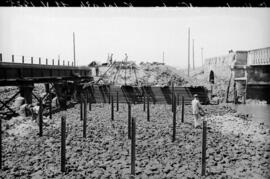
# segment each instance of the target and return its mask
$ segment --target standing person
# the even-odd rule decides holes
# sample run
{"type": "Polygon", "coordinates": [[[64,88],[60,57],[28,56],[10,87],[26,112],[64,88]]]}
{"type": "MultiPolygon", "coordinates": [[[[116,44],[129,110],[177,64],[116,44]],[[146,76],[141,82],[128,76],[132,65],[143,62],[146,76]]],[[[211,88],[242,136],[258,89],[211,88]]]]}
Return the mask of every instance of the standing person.
{"type": "Polygon", "coordinates": [[[194,127],[197,128],[197,120],[199,119],[200,115],[200,110],[204,113],[205,113],[204,110],[203,110],[198,98],[198,95],[196,94],[194,94],[194,99],[192,101],[192,110],[194,117],[194,127]]]}
{"type": "Polygon", "coordinates": [[[96,76],[99,76],[99,67],[97,65],[95,68],[96,72],[96,76]]]}

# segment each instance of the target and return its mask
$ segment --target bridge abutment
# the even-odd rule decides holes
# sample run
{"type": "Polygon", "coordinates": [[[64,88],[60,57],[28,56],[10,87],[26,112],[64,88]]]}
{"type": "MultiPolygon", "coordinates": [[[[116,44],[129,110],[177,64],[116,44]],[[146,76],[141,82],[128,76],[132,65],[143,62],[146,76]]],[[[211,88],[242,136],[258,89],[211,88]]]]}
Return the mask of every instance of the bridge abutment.
{"type": "Polygon", "coordinates": [[[25,98],[25,103],[27,104],[31,104],[32,102],[32,92],[34,88],[34,84],[28,84],[26,85],[20,85],[19,87],[20,91],[20,95],[25,98]]]}

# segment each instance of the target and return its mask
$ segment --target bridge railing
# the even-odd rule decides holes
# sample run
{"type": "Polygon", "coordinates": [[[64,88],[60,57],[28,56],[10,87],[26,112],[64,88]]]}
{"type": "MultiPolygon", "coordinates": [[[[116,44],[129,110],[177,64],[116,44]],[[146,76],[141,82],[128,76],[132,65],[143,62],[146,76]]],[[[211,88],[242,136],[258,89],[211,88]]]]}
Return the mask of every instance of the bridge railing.
{"type": "Polygon", "coordinates": [[[74,66],[74,63],[68,60],[63,60],[57,59],[57,60],[53,58],[52,59],[48,58],[37,57],[29,56],[20,55],[10,54],[4,54],[0,53],[0,63],[3,62],[13,63],[30,64],[48,65],[57,66],[74,66]]]}

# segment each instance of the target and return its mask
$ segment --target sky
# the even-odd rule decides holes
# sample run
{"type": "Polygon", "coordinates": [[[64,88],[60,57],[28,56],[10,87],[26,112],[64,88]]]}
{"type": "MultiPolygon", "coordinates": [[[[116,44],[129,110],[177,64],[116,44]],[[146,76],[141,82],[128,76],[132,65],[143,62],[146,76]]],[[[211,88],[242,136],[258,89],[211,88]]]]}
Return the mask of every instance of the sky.
{"type": "Polygon", "coordinates": [[[187,68],[188,60],[188,28],[190,28],[190,53],[191,67],[193,58],[192,47],[192,39],[194,39],[194,53],[195,67],[202,65],[202,51],[205,58],[227,54],[229,50],[249,50],[266,47],[270,46],[270,8],[171,8],[165,7],[153,8],[123,8],[109,7],[103,8],[99,7],[89,8],[63,8],[57,7],[53,8],[31,7],[0,7],[0,51],[3,55],[3,61],[11,61],[11,54],[15,54],[15,61],[20,60],[22,55],[25,56],[26,61],[30,60],[30,57],[34,57],[36,63],[40,56],[42,61],[46,58],[55,60],[59,58],[66,61],[73,61],[73,31],[75,35],[76,60],[78,65],[87,65],[92,61],[106,62],[108,53],[113,53],[113,60],[123,60],[126,52],[129,60],[139,62],[162,62],[162,55],[164,51],[165,63],[172,66],[182,68],[187,68]]]}

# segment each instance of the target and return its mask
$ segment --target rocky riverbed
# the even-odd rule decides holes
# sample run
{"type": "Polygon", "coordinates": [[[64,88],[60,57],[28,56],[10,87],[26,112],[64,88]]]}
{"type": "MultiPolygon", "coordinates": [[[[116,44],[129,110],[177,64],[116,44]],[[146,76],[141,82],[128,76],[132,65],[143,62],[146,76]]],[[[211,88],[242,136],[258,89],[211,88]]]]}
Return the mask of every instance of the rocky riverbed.
{"type": "MultiPolygon", "coordinates": [[[[3,169],[0,174],[0,178],[121,178],[128,178],[130,173],[130,141],[127,136],[127,105],[121,104],[119,112],[115,112],[115,121],[110,121],[110,106],[106,104],[92,104],[93,111],[88,111],[87,126],[87,139],[82,138],[82,123],[78,104],[73,109],[69,109],[64,113],[67,117],[67,138],[66,142],[67,154],[67,173],[60,173],[60,118],[63,112],[58,113],[53,115],[53,119],[44,118],[44,136],[39,138],[37,123],[30,118],[17,117],[3,123],[2,127],[3,133],[3,169]]],[[[142,105],[132,105],[132,116],[136,117],[137,128],[136,145],[136,178],[200,178],[201,168],[202,129],[193,127],[190,105],[185,107],[185,122],[181,124],[181,106],[179,106],[177,117],[177,126],[176,141],[172,144],[172,118],[171,105],[151,105],[151,115],[150,122],[148,122],[142,105]]],[[[208,126],[207,141],[207,165],[205,178],[270,178],[270,129],[262,124],[249,120],[248,116],[237,113],[226,105],[204,106],[209,114],[205,117],[208,126]]]]}

